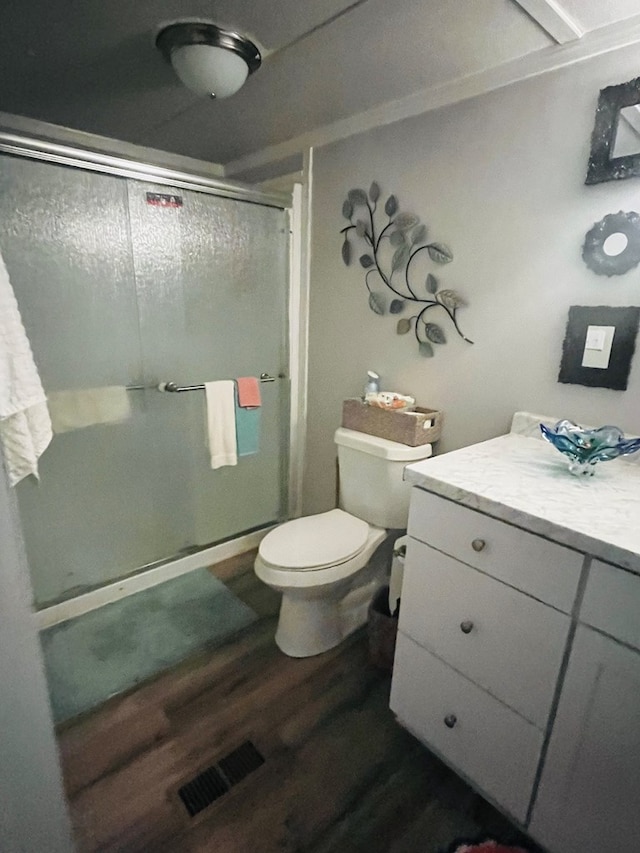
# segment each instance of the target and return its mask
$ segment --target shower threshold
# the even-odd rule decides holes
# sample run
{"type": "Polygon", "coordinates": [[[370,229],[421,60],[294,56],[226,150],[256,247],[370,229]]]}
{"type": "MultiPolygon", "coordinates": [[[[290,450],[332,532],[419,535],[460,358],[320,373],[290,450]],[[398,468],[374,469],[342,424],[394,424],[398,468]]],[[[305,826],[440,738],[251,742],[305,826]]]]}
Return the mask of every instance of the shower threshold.
{"type": "Polygon", "coordinates": [[[42,630],[64,622],[128,596],[201,568],[207,567],[257,547],[266,534],[276,526],[275,522],[231,539],[183,553],[171,559],[150,564],[125,577],[111,583],[42,608],[36,611],[34,615],[38,630],[42,630]]]}

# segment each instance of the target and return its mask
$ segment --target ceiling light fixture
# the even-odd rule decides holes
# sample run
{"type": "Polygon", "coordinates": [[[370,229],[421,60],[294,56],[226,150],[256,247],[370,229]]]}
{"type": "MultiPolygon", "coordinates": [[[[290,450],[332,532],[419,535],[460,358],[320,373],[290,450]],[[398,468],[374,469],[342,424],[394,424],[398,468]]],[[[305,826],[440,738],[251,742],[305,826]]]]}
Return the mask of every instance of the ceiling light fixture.
{"type": "Polygon", "coordinates": [[[258,49],[251,41],[235,32],[224,30],[212,24],[197,22],[173,24],[161,30],[156,39],[156,45],[173,67],[180,80],[191,90],[202,95],[206,94],[217,99],[229,97],[241,88],[249,74],[253,73],[261,65],[261,55],[258,49]]]}

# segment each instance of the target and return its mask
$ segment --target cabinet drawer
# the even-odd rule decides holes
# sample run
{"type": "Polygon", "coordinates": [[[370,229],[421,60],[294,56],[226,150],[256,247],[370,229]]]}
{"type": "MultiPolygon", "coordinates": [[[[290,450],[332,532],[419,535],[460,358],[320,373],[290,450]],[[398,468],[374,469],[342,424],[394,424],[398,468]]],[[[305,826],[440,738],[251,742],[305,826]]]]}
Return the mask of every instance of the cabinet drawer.
{"type": "Polygon", "coordinates": [[[578,583],[584,558],[582,554],[421,489],[414,486],[412,490],[408,528],[411,536],[465,562],[567,613],[571,612],[576,595],[578,583]]]}
{"type": "Polygon", "coordinates": [[[403,632],[541,728],[546,725],[570,626],[570,617],[448,556],[412,539],[407,550],[400,611],[400,626],[403,632]]]}
{"type": "Polygon", "coordinates": [[[390,705],[400,722],[520,822],[524,823],[531,795],[543,738],[540,731],[405,636],[399,633],[397,642],[390,705]]]}
{"type": "Polygon", "coordinates": [[[579,617],[580,621],[599,629],[628,644],[640,649],[640,577],[625,571],[615,566],[594,560],[591,566],[579,617]]]}

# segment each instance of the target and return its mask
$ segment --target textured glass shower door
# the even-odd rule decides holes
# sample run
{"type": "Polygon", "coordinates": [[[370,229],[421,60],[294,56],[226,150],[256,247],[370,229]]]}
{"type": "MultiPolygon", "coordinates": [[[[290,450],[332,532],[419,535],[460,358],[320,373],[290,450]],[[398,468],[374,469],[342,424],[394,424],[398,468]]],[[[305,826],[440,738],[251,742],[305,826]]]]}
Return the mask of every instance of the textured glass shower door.
{"type": "Polygon", "coordinates": [[[60,600],[123,577],[144,567],[274,522],[284,517],[288,434],[288,384],[285,378],[262,386],[260,453],[240,459],[238,466],[211,470],[205,438],[205,399],[202,391],[173,394],[155,391],[159,382],[172,380],[182,385],[268,373],[276,377],[286,373],[288,250],[288,220],[285,210],[18,158],[0,157],[0,244],[47,393],[108,386],[145,385],[147,390],[129,391],[132,415],[122,423],[95,425],[55,435],[41,462],[41,483],[30,478],[16,487],[37,605],[60,600]],[[156,205],[153,194],[179,196],[182,206],[156,205]]]}
{"type": "MultiPolygon", "coordinates": [[[[147,194],[167,193],[167,188],[130,181],[129,206],[145,377],[158,382],[175,381],[179,386],[198,385],[213,380],[270,374],[277,381],[261,384],[261,441],[259,454],[239,458],[237,466],[210,469],[205,430],[205,392],[146,393],[152,417],[157,458],[164,460],[161,468],[153,472],[159,482],[166,478],[189,483],[186,505],[188,539],[184,547],[215,542],[283,518],[287,454],[288,384],[278,377],[286,372],[288,249],[288,219],[283,210],[194,192],[175,191],[183,206],[176,207],[148,204],[147,194]],[[182,439],[186,429],[190,441],[182,439]]],[[[173,496],[164,494],[168,502],[163,511],[170,516],[174,509],[173,496]]]]}

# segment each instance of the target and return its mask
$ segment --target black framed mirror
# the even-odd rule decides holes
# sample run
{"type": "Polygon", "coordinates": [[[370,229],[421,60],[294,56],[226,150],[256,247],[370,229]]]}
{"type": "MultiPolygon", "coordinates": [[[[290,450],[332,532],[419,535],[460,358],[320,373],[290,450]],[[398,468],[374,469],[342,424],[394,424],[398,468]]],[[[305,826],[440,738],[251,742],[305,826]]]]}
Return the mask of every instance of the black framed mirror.
{"type": "Polygon", "coordinates": [[[640,76],[625,83],[604,88],[600,91],[591,141],[590,155],[585,183],[590,184],[636,176],[640,176],[640,76]]]}

